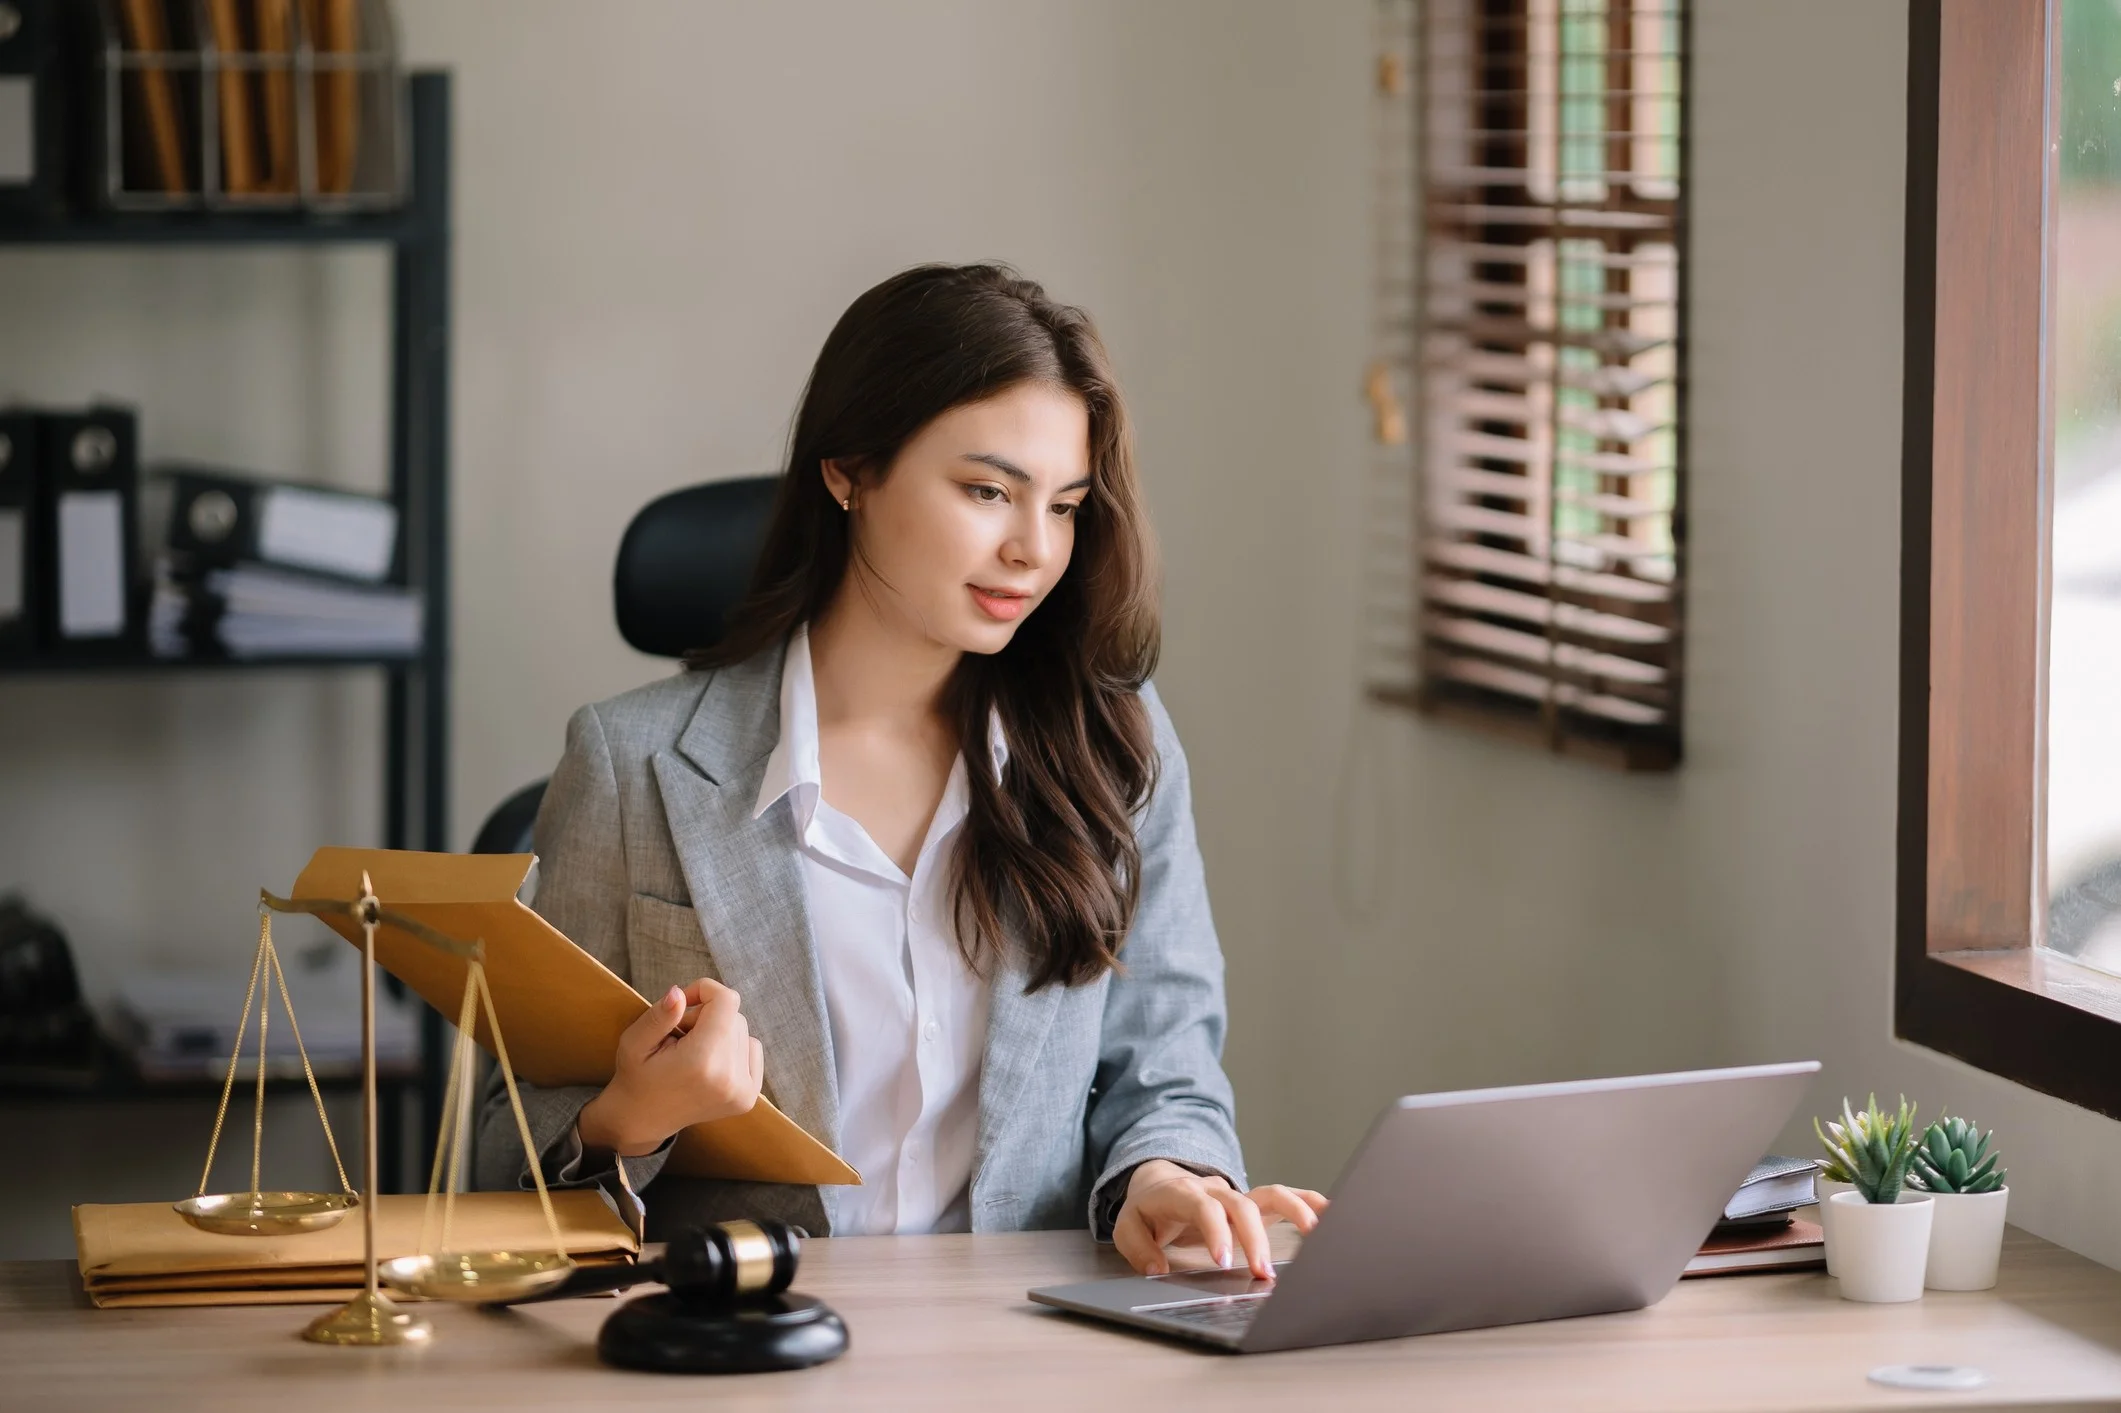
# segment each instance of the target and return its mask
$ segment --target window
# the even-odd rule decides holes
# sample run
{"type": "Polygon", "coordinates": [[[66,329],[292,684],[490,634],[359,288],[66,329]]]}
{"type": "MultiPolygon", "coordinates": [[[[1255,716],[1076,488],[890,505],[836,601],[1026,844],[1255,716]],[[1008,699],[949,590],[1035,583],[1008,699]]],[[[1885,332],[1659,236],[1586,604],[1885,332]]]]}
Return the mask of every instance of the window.
{"type": "MultiPolygon", "coordinates": [[[[1381,681],[1379,694],[1630,768],[1669,768],[1679,757],[1682,580],[1683,6],[1679,0],[1425,0],[1410,27],[1413,83],[1398,84],[1389,47],[1379,75],[1389,98],[1401,86],[1419,121],[1385,126],[1386,148],[1403,133],[1411,144],[1420,223],[1404,357],[1413,391],[1413,481],[1405,561],[1415,607],[1400,681],[1381,681]]],[[[1396,211],[1387,199],[1381,258],[1391,258],[1396,211]]],[[[1381,411],[1381,440],[1406,433],[1381,411]]]]}
{"type": "Polygon", "coordinates": [[[2056,294],[2050,349],[2053,360],[2055,460],[2048,637],[2046,854],[2047,946],[2109,972],[2121,973],[2121,7],[2108,0],[2062,0],[2058,75],[2060,140],[2054,207],[2055,249],[2050,265],[2056,294]]]}
{"type": "Polygon", "coordinates": [[[2101,540],[2097,508],[2121,460],[2112,374],[2095,363],[2121,329],[2121,288],[2094,289],[2121,255],[2121,226],[2103,237],[2121,163],[2100,149],[2121,116],[2121,20],[2108,0],[1918,0],[1911,6],[1902,567],[1902,720],[1896,1033],[2031,1087],[2121,1118],[2121,979],[2078,961],[2099,959],[2102,837],[2121,817],[2110,754],[2121,723],[2100,715],[2099,679],[2121,673],[2121,642],[2099,639],[2099,622],[2114,623],[2116,540],[2101,540]]]}

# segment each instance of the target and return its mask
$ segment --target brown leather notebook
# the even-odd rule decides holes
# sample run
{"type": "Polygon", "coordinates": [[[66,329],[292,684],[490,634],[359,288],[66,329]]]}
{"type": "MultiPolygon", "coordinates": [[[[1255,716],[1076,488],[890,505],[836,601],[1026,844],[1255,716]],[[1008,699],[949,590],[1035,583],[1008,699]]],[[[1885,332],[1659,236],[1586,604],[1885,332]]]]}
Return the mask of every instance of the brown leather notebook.
{"type": "Polygon", "coordinates": [[[1822,1229],[1814,1223],[1792,1218],[1786,1225],[1760,1233],[1737,1233],[1711,1237],[1688,1264],[1682,1276],[1722,1275],[1767,1271],[1800,1270],[1824,1265],[1824,1237],[1822,1229]]]}

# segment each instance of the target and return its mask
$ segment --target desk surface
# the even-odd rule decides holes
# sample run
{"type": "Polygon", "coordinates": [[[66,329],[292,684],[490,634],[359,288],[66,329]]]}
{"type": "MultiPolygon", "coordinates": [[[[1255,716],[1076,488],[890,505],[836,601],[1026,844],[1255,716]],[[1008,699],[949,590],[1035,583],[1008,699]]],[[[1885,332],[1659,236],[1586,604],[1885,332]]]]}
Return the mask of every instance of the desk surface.
{"type": "Polygon", "coordinates": [[[1626,1314],[1260,1356],[1211,1353],[1074,1320],[1025,1301],[1026,1287],[1124,1272],[1123,1262],[1077,1233],[825,1240],[806,1246],[799,1287],[832,1303],[849,1320],[853,1347],[840,1361],[811,1371],[716,1380],[624,1373],[595,1362],[593,1332],[615,1304],[607,1298],[556,1302],[495,1316],[464,1307],[429,1307],[436,1341],[424,1350],[347,1350],[311,1345],[296,1336],[314,1309],[290,1307],[99,1311],[87,1307],[67,1262],[0,1262],[0,1404],[15,1408],[201,1407],[319,1413],[326,1409],[619,1408],[847,1409],[851,1407],[1168,1408],[1627,1408],[1737,1409],[2019,1406],[2121,1400],[2121,1275],[2013,1228],[1998,1289],[1886,1307],[1844,1302],[1822,1273],[1688,1279],[1655,1307],[1626,1314]],[[1865,1372],[1878,1364],[1971,1363],[1990,1374],[1989,1388],[1976,1394],[1912,1394],[1869,1385],[1865,1372]]]}

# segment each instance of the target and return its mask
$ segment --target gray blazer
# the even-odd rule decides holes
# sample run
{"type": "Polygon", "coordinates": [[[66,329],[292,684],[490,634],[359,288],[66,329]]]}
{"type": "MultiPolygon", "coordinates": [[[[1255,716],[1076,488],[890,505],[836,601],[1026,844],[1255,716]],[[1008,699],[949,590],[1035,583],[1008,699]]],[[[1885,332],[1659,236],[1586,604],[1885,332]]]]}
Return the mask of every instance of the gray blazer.
{"type": "MultiPolygon", "coordinates": [[[[738,665],[662,680],[576,712],[535,827],[539,874],[533,906],[556,927],[646,996],[709,975],[738,990],[751,1030],[763,1042],[765,1095],[807,1131],[837,1148],[841,1125],[831,1038],[788,798],[752,819],[766,760],[779,738],[780,648],[738,665]]],[[[1186,761],[1154,688],[1144,688],[1160,759],[1160,782],[1136,822],[1142,857],[1140,901],[1118,975],[1027,994],[1024,958],[1013,953],[996,972],[982,1066],[970,1213],[974,1232],[1065,1227],[1087,1218],[1095,1235],[1107,1238],[1127,1171],[1155,1157],[1244,1183],[1231,1088],[1219,1062],[1225,1024],[1223,968],[1195,836],[1186,761]]],[[[780,1218],[822,1235],[829,1227],[817,1187],[658,1176],[665,1150],[625,1161],[626,1178],[645,1201],[650,1238],[694,1224],[740,1216],[780,1218]]],[[[584,1153],[573,1128],[594,1087],[522,1087],[547,1182],[578,1187],[616,1180],[609,1157],[584,1153]]],[[[530,1187],[529,1168],[505,1094],[490,1086],[480,1116],[474,1170],[482,1188],[530,1187]]]]}

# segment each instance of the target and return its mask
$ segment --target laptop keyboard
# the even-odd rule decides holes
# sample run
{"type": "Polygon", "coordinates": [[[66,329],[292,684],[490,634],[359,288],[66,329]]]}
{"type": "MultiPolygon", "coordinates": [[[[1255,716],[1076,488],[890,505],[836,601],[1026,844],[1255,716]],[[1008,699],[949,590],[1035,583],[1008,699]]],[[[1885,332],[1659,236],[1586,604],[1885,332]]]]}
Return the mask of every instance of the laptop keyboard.
{"type": "Polygon", "coordinates": [[[1256,1297],[1219,1300],[1158,1310],[1153,1312],[1160,1318],[1179,1322],[1194,1327],[1235,1336],[1243,1334],[1255,1319],[1263,1301],[1256,1297]]]}

